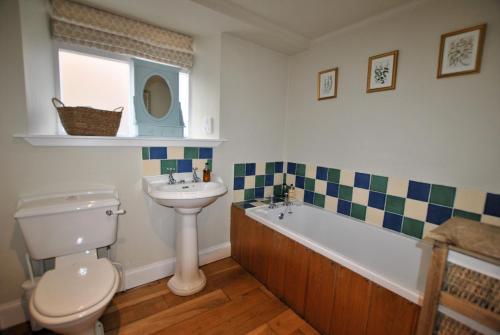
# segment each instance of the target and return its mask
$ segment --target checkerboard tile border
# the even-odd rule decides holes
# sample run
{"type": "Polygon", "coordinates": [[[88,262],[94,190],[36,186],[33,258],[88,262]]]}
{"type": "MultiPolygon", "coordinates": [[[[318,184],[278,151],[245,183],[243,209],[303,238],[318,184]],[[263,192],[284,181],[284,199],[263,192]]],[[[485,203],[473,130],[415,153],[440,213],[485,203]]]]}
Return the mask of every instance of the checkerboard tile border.
{"type": "Polygon", "coordinates": [[[199,171],[198,173],[200,176],[207,162],[208,162],[210,169],[213,170],[213,148],[195,147],[142,147],[142,176],[151,176],[155,175],[168,174],[170,169],[174,169],[174,172],[192,172],[192,169],[196,167],[199,171]]]}
{"type": "Polygon", "coordinates": [[[404,179],[396,177],[389,177],[363,172],[357,172],[303,163],[287,162],[285,172],[286,183],[295,185],[298,189],[304,191],[297,192],[298,200],[334,212],[353,217],[359,220],[414,237],[421,239],[424,233],[454,216],[463,217],[477,221],[500,226],[500,194],[404,179]]]}
{"type": "Polygon", "coordinates": [[[272,195],[276,196],[280,196],[282,191],[282,186],[284,179],[284,162],[280,161],[275,162],[241,163],[234,164],[233,169],[233,202],[253,201],[254,199],[258,199],[268,197],[272,195]]]}

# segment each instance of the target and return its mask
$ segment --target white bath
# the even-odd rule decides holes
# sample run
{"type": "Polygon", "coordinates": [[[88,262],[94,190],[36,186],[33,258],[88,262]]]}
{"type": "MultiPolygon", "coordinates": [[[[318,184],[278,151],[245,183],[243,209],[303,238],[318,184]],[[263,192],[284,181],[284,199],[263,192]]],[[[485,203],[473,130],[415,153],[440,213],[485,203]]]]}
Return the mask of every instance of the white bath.
{"type": "Polygon", "coordinates": [[[257,207],[245,210],[247,215],[257,221],[277,231],[332,260],[337,263],[398,294],[412,302],[420,304],[425,283],[430,253],[430,246],[420,241],[389,230],[374,226],[354,219],[305,204],[292,207],[292,215],[283,206],[271,210],[266,206],[257,207]],[[285,213],[283,219],[279,219],[280,213],[285,213]]]}

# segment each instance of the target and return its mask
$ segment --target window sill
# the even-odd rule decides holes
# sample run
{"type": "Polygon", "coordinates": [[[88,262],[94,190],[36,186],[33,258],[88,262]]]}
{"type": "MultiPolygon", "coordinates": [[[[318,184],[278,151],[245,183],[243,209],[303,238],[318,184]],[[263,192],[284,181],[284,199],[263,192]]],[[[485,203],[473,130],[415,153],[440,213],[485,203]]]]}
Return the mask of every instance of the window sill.
{"type": "Polygon", "coordinates": [[[159,146],[166,147],[170,146],[183,147],[216,147],[227,140],[223,139],[206,139],[184,138],[139,137],[117,137],[95,136],[81,136],[59,135],[43,135],[21,134],[15,134],[13,138],[19,138],[23,139],[34,146],[40,146],[51,147],[55,146],[62,147],[150,147],[159,146]]]}

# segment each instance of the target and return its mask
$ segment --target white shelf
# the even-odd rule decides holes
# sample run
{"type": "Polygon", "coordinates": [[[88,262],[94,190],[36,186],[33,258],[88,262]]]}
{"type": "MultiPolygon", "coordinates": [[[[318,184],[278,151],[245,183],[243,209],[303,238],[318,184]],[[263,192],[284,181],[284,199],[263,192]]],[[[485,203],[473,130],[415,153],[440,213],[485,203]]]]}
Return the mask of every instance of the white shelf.
{"type": "Polygon", "coordinates": [[[183,138],[140,137],[118,137],[96,136],[81,136],[59,135],[43,135],[21,134],[15,134],[13,138],[20,138],[25,140],[33,146],[82,147],[153,147],[157,146],[164,147],[170,146],[185,147],[216,147],[227,140],[223,139],[205,139],[183,138]]]}

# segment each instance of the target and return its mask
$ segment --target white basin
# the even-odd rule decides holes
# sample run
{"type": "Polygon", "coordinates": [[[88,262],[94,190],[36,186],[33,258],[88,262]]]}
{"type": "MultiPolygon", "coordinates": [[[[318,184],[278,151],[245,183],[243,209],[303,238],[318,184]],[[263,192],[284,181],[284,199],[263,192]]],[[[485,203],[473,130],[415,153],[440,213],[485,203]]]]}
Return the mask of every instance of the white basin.
{"type": "Polygon", "coordinates": [[[191,178],[191,174],[174,174],[175,180],[188,180],[188,182],[172,184],[168,184],[169,179],[167,175],[143,177],[143,190],[159,204],[165,206],[174,208],[176,213],[176,253],[175,274],[168,282],[168,286],[173,293],[182,296],[192,295],[202,290],[206,283],[206,278],[202,271],[198,268],[199,264],[198,261],[197,226],[196,217],[203,207],[207,206],[214,202],[217,198],[223,195],[227,192],[227,188],[220,177],[214,177],[214,181],[210,182],[190,182],[191,178]]]}
{"type": "MultiPolygon", "coordinates": [[[[221,177],[216,177],[214,181],[208,182],[199,182],[195,183],[191,182],[172,184],[168,184],[168,175],[160,175],[162,176],[143,177],[143,189],[148,194],[159,204],[165,206],[177,208],[202,208],[212,203],[219,197],[227,192],[227,188],[223,183],[221,177]]],[[[179,181],[182,175],[179,175],[179,181]]]]}

